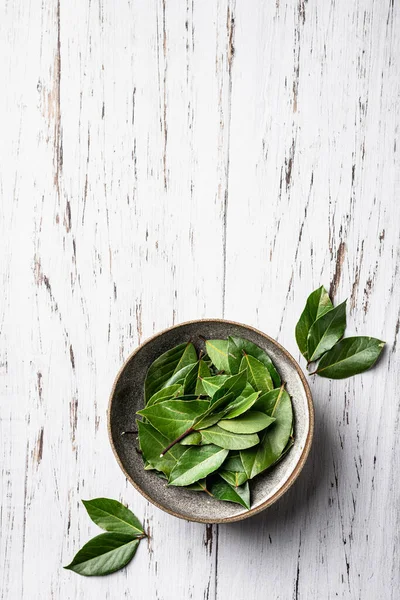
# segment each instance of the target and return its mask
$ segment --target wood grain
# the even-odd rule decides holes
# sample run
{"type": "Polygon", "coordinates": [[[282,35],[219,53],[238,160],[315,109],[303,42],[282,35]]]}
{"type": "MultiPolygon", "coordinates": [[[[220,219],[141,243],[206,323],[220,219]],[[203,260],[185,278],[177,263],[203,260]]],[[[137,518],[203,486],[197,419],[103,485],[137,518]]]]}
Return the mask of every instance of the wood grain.
{"type": "Polygon", "coordinates": [[[399,496],[397,482],[399,447],[400,217],[399,103],[400,93],[399,2],[284,0],[274,2],[138,0],[88,2],[45,0],[40,4],[3,0],[0,19],[1,75],[0,236],[2,296],[0,307],[1,458],[0,581],[1,599],[98,598],[170,599],[383,599],[399,597],[399,496]],[[119,365],[135,346],[161,328],[192,318],[223,316],[254,325],[276,338],[300,361],[293,331],[308,292],[324,283],[336,301],[349,297],[349,333],[369,334],[388,340],[388,349],[376,370],[346,381],[312,380],[317,419],[315,441],[306,469],[293,488],[274,507],[247,522],[218,527],[183,522],[165,514],[143,500],[122,477],[107,441],[106,412],[109,391],[119,365]],[[150,535],[126,570],[105,578],[84,579],[61,569],[84,542],[97,533],[79,500],[106,495],[124,501],[144,520],[150,535]]]}

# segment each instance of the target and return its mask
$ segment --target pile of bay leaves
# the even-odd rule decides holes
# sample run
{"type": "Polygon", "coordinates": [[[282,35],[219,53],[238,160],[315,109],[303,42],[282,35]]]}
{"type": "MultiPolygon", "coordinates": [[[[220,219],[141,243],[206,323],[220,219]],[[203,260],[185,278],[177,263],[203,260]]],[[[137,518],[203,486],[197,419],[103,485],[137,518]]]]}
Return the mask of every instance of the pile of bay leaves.
{"type": "Polygon", "coordinates": [[[205,340],[205,353],[198,354],[192,342],[181,344],[159,356],[149,368],[145,382],[145,408],[137,412],[143,420],[138,420],[139,442],[145,469],[154,471],[170,485],[207,493],[214,498],[237,503],[248,509],[251,505],[249,481],[275,464],[289,451],[293,444],[293,414],[291,400],[272,361],[266,352],[248,340],[230,336],[227,340],[205,340]]]}

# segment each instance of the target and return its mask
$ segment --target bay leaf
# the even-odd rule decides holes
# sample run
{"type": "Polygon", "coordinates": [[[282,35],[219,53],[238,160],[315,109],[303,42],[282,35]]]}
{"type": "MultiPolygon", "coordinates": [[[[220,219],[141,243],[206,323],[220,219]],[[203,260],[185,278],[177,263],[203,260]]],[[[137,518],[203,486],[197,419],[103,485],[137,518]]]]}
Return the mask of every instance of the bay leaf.
{"type": "Polygon", "coordinates": [[[219,390],[229,377],[229,375],[216,375],[210,377],[202,378],[201,381],[203,388],[207,395],[208,395],[212,398],[218,390],[219,390]]]}
{"type": "Polygon", "coordinates": [[[145,458],[144,460],[144,469],[148,471],[152,471],[156,470],[145,458]]]}
{"type": "Polygon", "coordinates": [[[248,397],[256,391],[251,385],[249,382],[246,382],[246,384],[242,391],[237,399],[237,401],[241,401],[243,398],[247,398],[248,397]]]}
{"type": "Polygon", "coordinates": [[[271,414],[276,420],[260,437],[260,443],[256,447],[241,451],[240,456],[246,473],[249,479],[251,479],[268,468],[279,458],[289,439],[292,429],[293,416],[292,405],[289,395],[282,387],[279,394],[271,414]]]}
{"type": "Polygon", "coordinates": [[[82,500],[85,507],[91,520],[104,530],[110,532],[126,534],[132,537],[142,536],[144,532],[142,525],[135,515],[125,506],[116,500],[105,498],[97,498],[90,500],[82,500]]]}
{"type": "Polygon", "coordinates": [[[340,379],[352,376],[363,372],[372,367],[379,357],[385,344],[385,342],[375,338],[362,336],[356,336],[343,339],[321,358],[316,373],[321,376],[333,379],[340,379]]]}
{"type": "Polygon", "coordinates": [[[194,431],[188,435],[180,441],[180,445],[182,446],[201,445],[202,441],[202,437],[200,432],[196,431],[194,431]]]}
{"type": "Polygon", "coordinates": [[[182,455],[172,471],[169,480],[169,485],[180,486],[188,486],[205,477],[219,468],[228,454],[228,450],[223,449],[214,445],[211,444],[199,447],[189,447],[182,455]]]}
{"type": "Polygon", "coordinates": [[[207,428],[217,423],[223,418],[224,418],[228,408],[223,409],[220,411],[213,412],[212,408],[211,408],[195,422],[192,428],[197,431],[207,428]]]}
{"type": "Polygon", "coordinates": [[[254,392],[247,397],[241,396],[234,401],[229,407],[229,411],[224,417],[224,419],[233,419],[241,415],[247,411],[257,402],[260,392],[254,392]]]}
{"type": "Polygon", "coordinates": [[[244,469],[240,456],[240,453],[232,451],[231,451],[221,467],[224,470],[230,471],[245,472],[244,469]]]}
{"type": "Polygon", "coordinates": [[[218,422],[218,426],[223,429],[230,432],[242,434],[251,434],[259,432],[270,426],[275,420],[275,418],[269,416],[262,412],[252,410],[245,413],[238,417],[231,419],[223,419],[218,422]]]}
{"type": "Polygon", "coordinates": [[[242,359],[240,367],[240,370],[247,369],[247,377],[248,381],[256,391],[267,392],[273,389],[274,386],[268,369],[266,366],[251,355],[245,354],[242,359]]]}
{"type": "Polygon", "coordinates": [[[95,537],[83,546],[75,556],[71,563],[64,568],[85,576],[97,576],[110,574],[120,569],[128,564],[133,557],[139,544],[140,540],[129,535],[118,533],[104,533],[95,537]]]}
{"type": "Polygon", "coordinates": [[[209,399],[206,395],[202,396],[201,396],[194,394],[184,394],[174,397],[176,398],[172,398],[176,400],[185,401],[200,400],[207,401],[209,404],[209,399]]]}
{"type": "Polygon", "coordinates": [[[207,352],[212,362],[219,371],[223,371],[227,374],[230,374],[230,371],[228,357],[228,340],[223,340],[215,339],[213,340],[207,340],[205,343],[207,352]]]}
{"type": "Polygon", "coordinates": [[[219,477],[214,479],[209,485],[209,491],[216,499],[237,503],[249,510],[250,508],[250,491],[248,482],[239,487],[232,486],[228,483],[219,477]]]}
{"type": "Polygon", "coordinates": [[[138,414],[146,418],[146,420],[171,441],[177,438],[193,425],[200,415],[206,412],[209,406],[209,402],[205,400],[195,400],[189,401],[176,399],[165,401],[138,411],[138,414]]]}
{"type": "Polygon", "coordinates": [[[259,438],[257,434],[239,434],[224,430],[217,425],[214,425],[206,429],[201,430],[202,444],[214,444],[222,448],[230,450],[240,450],[253,447],[259,443],[259,438]]]}
{"type": "Polygon", "coordinates": [[[232,375],[237,374],[240,370],[240,365],[243,355],[241,350],[235,342],[233,338],[230,335],[228,338],[228,345],[227,349],[228,353],[228,362],[230,371],[232,375]]]}
{"type": "Polygon", "coordinates": [[[247,381],[247,374],[246,370],[243,370],[235,375],[228,378],[218,390],[214,394],[210,402],[210,408],[214,409],[223,407],[227,405],[242,394],[242,393],[247,381]]]}
{"type": "Polygon", "coordinates": [[[203,379],[211,376],[210,368],[205,360],[201,359],[199,362],[199,365],[195,390],[196,395],[201,395],[203,394],[208,395],[203,385],[203,379]]]}
{"type": "Polygon", "coordinates": [[[231,486],[236,487],[243,485],[248,479],[247,475],[243,470],[242,472],[236,471],[237,472],[219,469],[218,473],[220,477],[230,484],[231,486]]]}
{"type": "Polygon", "coordinates": [[[255,344],[243,338],[232,336],[228,338],[228,359],[232,375],[236,374],[240,369],[240,363],[244,353],[254,357],[268,368],[273,383],[273,387],[279,387],[281,384],[281,378],[269,355],[261,348],[255,344]]]}
{"type": "Polygon", "coordinates": [[[183,382],[184,392],[185,395],[194,394],[197,381],[199,366],[199,360],[197,362],[190,366],[190,368],[186,374],[183,382]]]}
{"type": "Polygon", "coordinates": [[[184,392],[184,387],[180,384],[174,384],[174,385],[163,388],[154,394],[147,402],[146,406],[150,406],[159,402],[166,400],[171,399],[178,396],[184,392]]]}
{"type": "Polygon", "coordinates": [[[154,474],[159,478],[165,481],[169,480],[168,479],[168,477],[163,473],[157,470],[154,470],[154,474]]]}
{"type": "Polygon", "coordinates": [[[158,391],[165,386],[166,382],[171,378],[173,374],[180,370],[187,365],[197,362],[197,354],[194,345],[190,342],[181,344],[164,353],[155,360],[151,365],[147,373],[145,381],[145,398],[146,402],[158,391]]]}
{"type": "Polygon", "coordinates": [[[280,394],[282,388],[276,388],[260,395],[257,400],[254,404],[252,408],[258,411],[263,412],[269,415],[273,409],[280,394]]]}
{"type": "Polygon", "coordinates": [[[306,359],[308,359],[307,340],[310,328],[316,320],[334,308],[326,289],[322,286],[314,291],[309,295],[304,309],[296,326],[295,333],[296,340],[300,351],[306,359]]]}
{"type": "Polygon", "coordinates": [[[194,429],[198,430],[210,427],[216,423],[228,413],[230,409],[230,405],[242,391],[246,383],[246,370],[230,378],[229,377],[220,389],[215,393],[211,401],[208,409],[196,419],[193,425],[194,429]]]}
{"type": "Polygon", "coordinates": [[[192,364],[189,364],[174,372],[164,385],[163,387],[170,387],[177,384],[182,384],[185,390],[185,381],[188,376],[192,371],[193,368],[196,363],[192,364]]]}
{"type": "Polygon", "coordinates": [[[346,326],[346,301],[329,311],[315,321],[309,331],[307,343],[308,362],[313,362],[317,360],[326,352],[331,349],[338,340],[343,336],[346,326]]]}
{"type": "Polygon", "coordinates": [[[150,424],[138,420],[137,422],[139,437],[139,443],[143,456],[152,467],[162,472],[168,477],[179,459],[185,451],[178,443],[170,449],[166,454],[160,457],[161,453],[171,440],[161,433],[150,424]]]}
{"type": "Polygon", "coordinates": [[[271,466],[274,466],[280,462],[287,454],[293,446],[294,444],[294,439],[291,433],[291,437],[290,435],[288,442],[285,447],[281,454],[277,459],[271,466]]]}
{"type": "Polygon", "coordinates": [[[193,491],[203,492],[207,492],[207,487],[206,480],[205,478],[203,479],[198,481],[190,485],[186,486],[184,486],[186,490],[187,489],[193,491]]]}

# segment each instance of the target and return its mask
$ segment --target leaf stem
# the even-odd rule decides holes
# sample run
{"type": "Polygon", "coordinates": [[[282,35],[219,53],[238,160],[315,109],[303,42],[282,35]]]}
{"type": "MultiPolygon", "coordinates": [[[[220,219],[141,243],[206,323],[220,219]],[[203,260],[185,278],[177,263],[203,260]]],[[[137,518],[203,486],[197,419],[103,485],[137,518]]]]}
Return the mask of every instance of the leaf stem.
{"type": "Polygon", "coordinates": [[[188,435],[194,431],[193,427],[190,427],[177,438],[166,446],[162,452],[161,451],[160,458],[161,458],[177,443],[181,441],[183,439],[188,435]]]}
{"type": "Polygon", "coordinates": [[[314,375],[318,373],[318,370],[316,370],[313,372],[307,374],[310,376],[314,375]]]}

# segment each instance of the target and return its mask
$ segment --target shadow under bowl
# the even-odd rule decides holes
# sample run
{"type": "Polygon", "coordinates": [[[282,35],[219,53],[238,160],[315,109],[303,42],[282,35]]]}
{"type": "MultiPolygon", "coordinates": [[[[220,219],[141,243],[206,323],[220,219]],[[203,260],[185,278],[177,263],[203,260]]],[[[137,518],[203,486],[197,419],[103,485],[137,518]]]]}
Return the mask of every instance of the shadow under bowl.
{"type": "Polygon", "coordinates": [[[110,397],[108,411],[108,429],[111,446],[122,471],[135,488],[148,500],[161,509],[179,518],[202,523],[221,523],[232,522],[247,518],[265,509],[281,497],[295,481],[306,461],[311,445],[314,426],[314,411],[310,389],[298,364],[282,346],[265,334],[247,325],[219,319],[205,319],[183,323],[162,331],[144,342],[127,359],[116,377],[110,397]],[[144,407],[144,384],[147,371],[153,361],[163,353],[177,345],[191,340],[198,351],[205,346],[200,336],[209,339],[225,339],[229,336],[243,337],[256,344],[268,353],[280,374],[292,399],[294,418],[294,444],[290,451],[276,466],[251,480],[251,510],[247,510],[239,505],[214,499],[205,494],[171,486],[150,471],[144,470],[142,458],[138,451],[137,435],[120,435],[125,431],[136,429],[136,412],[144,407]]]}

